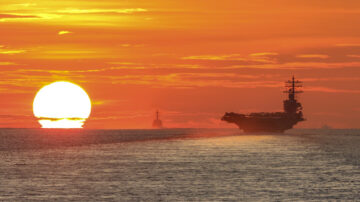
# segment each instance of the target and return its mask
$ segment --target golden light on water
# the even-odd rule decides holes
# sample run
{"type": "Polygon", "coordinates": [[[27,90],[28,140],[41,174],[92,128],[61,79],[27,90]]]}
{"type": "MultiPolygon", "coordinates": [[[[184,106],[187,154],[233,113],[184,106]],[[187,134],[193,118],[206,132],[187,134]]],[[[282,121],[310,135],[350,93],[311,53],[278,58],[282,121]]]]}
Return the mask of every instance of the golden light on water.
{"type": "Polygon", "coordinates": [[[89,97],[85,91],[79,86],[75,84],[68,82],[62,81],[58,81],[45,86],[39,90],[35,97],[33,104],[33,109],[34,115],[38,118],[42,128],[82,128],[84,123],[89,116],[91,112],[91,101],[89,97]]]}

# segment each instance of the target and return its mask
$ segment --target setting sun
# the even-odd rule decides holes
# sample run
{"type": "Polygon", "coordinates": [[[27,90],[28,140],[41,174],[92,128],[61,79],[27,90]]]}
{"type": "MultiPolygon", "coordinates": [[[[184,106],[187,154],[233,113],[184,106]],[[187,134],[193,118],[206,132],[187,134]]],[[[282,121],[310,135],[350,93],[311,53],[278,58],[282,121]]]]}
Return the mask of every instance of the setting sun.
{"type": "Polygon", "coordinates": [[[77,85],[69,82],[59,81],[61,82],[55,82],[45,86],[39,90],[35,97],[33,104],[33,110],[34,114],[39,120],[39,122],[43,128],[82,128],[85,121],[89,116],[91,111],[91,102],[89,97],[83,89],[77,85]]]}

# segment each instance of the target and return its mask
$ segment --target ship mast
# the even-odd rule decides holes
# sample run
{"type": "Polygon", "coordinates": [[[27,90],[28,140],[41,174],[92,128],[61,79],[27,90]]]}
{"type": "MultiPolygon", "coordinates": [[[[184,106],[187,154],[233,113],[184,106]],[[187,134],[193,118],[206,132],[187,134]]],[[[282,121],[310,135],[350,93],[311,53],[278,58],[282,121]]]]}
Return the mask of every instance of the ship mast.
{"type": "Polygon", "coordinates": [[[304,91],[298,90],[297,89],[301,87],[302,87],[302,82],[294,79],[296,78],[293,75],[292,79],[285,82],[285,87],[288,89],[283,93],[288,93],[288,100],[284,100],[284,111],[289,114],[300,114],[300,115],[302,119],[302,111],[301,113],[302,108],[301,104],[296,100],[296,95],[303,92],[304,91]]]}
{"type": "Polygon", "coordinates": [[[287,80],[289,81],[285,82],[285,87],[289,89],[283,92],[289,94],[289,100],[290,100],[294,101],[295,99],[296,94],[302,93],[304,91],[298,90],[296,89],[302,87],[302,82],[298,80],[295,80],[295,78],[293,75],[292,80],[287,80]]]}

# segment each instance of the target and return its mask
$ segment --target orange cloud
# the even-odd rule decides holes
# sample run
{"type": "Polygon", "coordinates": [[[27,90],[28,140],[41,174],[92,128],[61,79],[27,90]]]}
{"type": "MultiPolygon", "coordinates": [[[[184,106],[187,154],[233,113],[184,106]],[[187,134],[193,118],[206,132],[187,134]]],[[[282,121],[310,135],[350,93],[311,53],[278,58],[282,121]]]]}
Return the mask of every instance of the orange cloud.
{"type": "Polygon", "coordinates": [[[63,35],[72,33],[72,32],[64,30],[63,31],[59,31],[58,34],[59,35],[63,35]]]}
{"type": "Polygon", "coordinates": [[[279,55],[279,53],[273,52],[261,52],[257,53],[254,53],[250,54],[250,56],[255,57],[271,56],[275,56],[279,55]]]}
{"type": "Polygon", "coordinates": [[[337,44],[334,46],[341,47],[360,47],[360,43],[343,43],[339,44],[337,44]]]}
{"type": "Polygon", "coordinates": [[[149,10],[142,8],[132,8],[114,9],[83,9],[71,8],[67,8],[69,9],[60,10],[56,11],[59,13],[76,14],[98,14],[105,13],[124,14],[129,14],[142,12],[146,12],[149,10]]]}
{"type": "Polygon", "coordinates": [[[316,58],[321,59],[326,59],[330,57],[328,55],[320,54],[301,54],[296,56],[298,58],[307,58],[312,59],[316,58]]]}
{"type": "Polygon", "coordinates": [[[232,54],[230,55],[204,55],[194,56],[190,56],[182,57],[182,59],[187,60],[238,60],[243,61],[244,59],[238,56],[240,55],[236,54],[232,54]]]}
{"type": "Polygon", "coordinates": [[[301,69],[334,69],[352,67],[360,67],[360,62],[339,62],[335,63],[317,62],[288,62],[290,63],[276,64],[266,64],[246,65],[234,65],[230,67],[237,68],[249,68],[268,69],[286,69],[290,70],[301,69]]]}
{"type": "Polygon", "coordinates": [[[317,92],[334,93],[345,93],[356,94],[360,94],[360,90],[343,89],[339,89],[324,87],[317,87],[313,86],[315,87],[304,87],[304,90],[307,91],[317,92]]]}
{"type": "Polygon", "coordinates": [[[213,61],[234,61],[251,62],[270,63],[275,63],[274,59],[272,57],[278,56],[278,53],[270,52],[264,52],[262,53],[255,53],[248,55],[243,56],[240,54],[219,55],[206,55],[190,56],[182,57],[183,60],[194,60],[213,61]]]}
{"type": "Polygon", "coordinates": [[[27,15],[11,14],[0,14],[0,20],[4,19],[8,19],[23,18],[39,18],[39,16],[31,15],[27,15]]]}
{"type": "Polygon", "coordinates": [[[6,46],[1,46],[0,44],[0,54],[11,55],[15,54],[24,53],[26,52],[26,50],[22,50],[10,49],[4,47],[6,46]]]}
{"type": "Polygon", "coordinates": [[[0,66],[14,65],[16,65],[16,63],[10,62],[0,62],[0,66]]]}
{"type": "Polygon", "coordinates": [[[351,55],[347,55],[347,57],[354,58],[360,58],[360,55],[352,54],[351,55]]]}

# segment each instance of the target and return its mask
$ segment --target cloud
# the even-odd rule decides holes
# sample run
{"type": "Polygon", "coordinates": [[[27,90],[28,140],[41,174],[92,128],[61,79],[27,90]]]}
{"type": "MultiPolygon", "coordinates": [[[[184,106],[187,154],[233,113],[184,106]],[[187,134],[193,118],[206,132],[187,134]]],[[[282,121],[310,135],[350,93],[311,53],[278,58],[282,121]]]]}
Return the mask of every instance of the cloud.
{"type": "Polygon", "coordinates": [[[63,31],[59,31],[58,34],[59,35],[63,35],[72,33],[72,32],[64,30],[63,31]]]}
{"type": "Polygon", "coordinates": [[[16,65],[16,63],[10,62],[0,62],[0,66],[14,65],[16,65]]]}
{"type": "Polygon", "coordinates": [[[249,55],[251,57],[247,60],[254,62],[265,63],[270,63],[274,64],[278,62],[277,59],[277,58],[279,54],[275,52],[261,52],[257,53],[253,53],[249,55]]]}
{"type": "Polygon", "coordinates": [[[27,50],[23,50],[17,49],[19,50],[13,49],[6,49],[5,46],[1,46],[0,44],[0,54],[12,55],[14,54],[25,53],[26,51],[27,50]]]}
{"type": "Polygon", "coordinates": [[[12,119],[16,120],[25,119],[33,119],[33,116],[31,115],[14,115],[0,114],[0,119],[12,119]]]}
{"type": "MultiPolygon", "coordinates": [[[[140,73],[132,72],[128,72],[131,74],[124,74],[120,75],[110,72],[108,74],[104,75],[99,74],[92,70],[72,70],[68,71],[54,70],[26,69],[22,69],[18,70],[5,72],[8,74],[7,79],[0,81],[0,87],[8,88],[19,87],[27,92],[27,88],[40,86],[55,79],[58,80],[74,80],[85,83],[88,82],[92,83],[100,82],[116,84],[143,86],[147,86],[151,88],[185,88],[208,87],[250,88],[263,87],[278,87],[283,85],[283,82],[273,81],[255,81],[259,78],[267,78],[267,80],[272,76],[268,75],[260,75],[256,76],[231,73],[181,73],[155,74],[152,72],[144,72],[140,73]],[[31,80],[28,79],[31,74],[31,80]]],[[[95,105],[102,105],[114,102],[111,100],[97,100],[95,105]]]]}
{"type": "Polygon", "coordinates": [[[178,64],[180,65],[175,65],[176,67],[188,69],[196,69],[203,68],[199,65],[195,64],[178,64]]]}
{"type": "Polygon", "coordinates": [[[229,55],[207,55],[191,56],[182,57],[183,60],[238,60],[242,61],[246,59],[239,57],[239,54],[231,54],[229,55]]]}
{"type": "Polygon", "coordinates": [[[0,54],[6,54],[10,55],[22,53],[27,52],[24,50],[0,50],[0,54]]]}
{"type": "Polygon", "coordinates": [[[313,48],[304,49],[307,51],[303,54],[304,50],[295,51],[291,53],[271,52],[256,52],[248,55],[242,54],[220,54],[198,55],[192,55],[180,58],[183,60],[189,60],[186,65],[197,65],[204,69],[216,68],[229,69],[282,69],[286,70],[305,69],[335,69],[360,67],[360,63],[358,59],[360,58],[359,51],[357,47],[359,44],[352,44],[343,44],[336,47],[332,46],[331,47],[313,48]],[[346,46],[350,46],[354,48],[342,48],[346,46]],[[306,52],[311,52],[308,55],[306,52]],[[315,53],[320,51],[320,54],[315,53]]]}
{"type": "Polygon", "coordinates": [[[92,104],[95,105],[102,105],[117,104],[127,102],[129,101],[124,99],[120,100],[118,99],[116,100],[92,100],[92,104]]]}
{"type": "Polygon", "coordinates": [[[317,78],[310,77],[306,78],[302,78],[301,80],[305,82],[310,82],[327,81],[360,81],[360,77],[333,77],[317,78]]]}
{"type": "Polygon", "coordinates": [[[317,59],[325,59],[329,58],[329,56],[324,54],[299,54],[301,55],[296,55],[297,58],[302,58],[317,59]]]}
{"type": "MultiPolygon", "coordinates": [[[[99,4],[94,5],[88,2],[77,2],[77,7],[68,7],[69,3],[58,1],[53,4],[49,4],[45,2],[33,3],[8,4],[0,5],[0,22],[10,21],[13,22],[25,22],[47,23],[50,21],[57,24],[64,25],[68,25],[72,24],[81,25],[104,26],[116,26],[128,24],[130,20],[119,22],[119,18],[129,17],[129,15],[148,12],[148,9],[135,7],[125,8],[117,7],[119,6],[117,2],[106,8],[99,8],[99,4]]],[[[134,24],[134,21],[130,22],[134,24]]]]}
{"type": "MultiPolygon", "coordinates": [[[[217,66],[221,65],[221,66],[244,65],[262,64],[266,63],[267,64],[272,64],[277,63],[277,58],[278,54],[273,52],[263,52],[261,53],[255,53],[248,55],[233,54],[223,55],[205,55],[189,56],[183,57],[180,59],[185,60],[191,60],[205,63],[208,62],[208,64],[204,64],[207,65],[215,65],[209,63],[214,63],[217,62],[217,66]]],[[[193,64],[191,65],[195,65],[197,64],[193,64]]]]}
{"type": "Polygon", "coordinates": [[[234,65],[230,67],[232,68],[236,68],[243,69],[247,68],[256,69],[286,69],[290,70],[299,69],[334,69],[341,68],[356,67],[360,67],[360,62],[339,62],[335,63],[317,62],[290,62],[286,63],[274,64],[270,64],[240,65],[234,65]]]}
{"type": "Polygon", "coordinates": [[[280,55],[278,53],[274,52],[261,52],[259,53],[254,53],[250,54],[250,56],[254,57],[258,57],[261,56],[259,57],[268,56],[275,56],[280,55]]]}
{"type": "Polygon", "coordinates": [[[270,63],[272,64],[277,62],[277,58],[276,58],[279,54],[275,52],[261,52],[257,53],[253,53],[249,55],[234,54],[220,55],[204,55],[190,56],[182,57],[181,59],[185,60],[210,61],[220,61],[237,62],[235,61],[252,64],[257,63],[270,63]]]}
{"type": "Polygon", "coordinates": [[[137,63],[129,62],[107,62],[108,64],[123,65],[137,65],[137,63]]]}
{"type": "Polygon", "coordinates": [[[142,8],[132,8],[114,9],[86,9],[70,8],[66,8],[68,9],[58,10],[59,13],[72,14],[93,14],[108,13],[125,14],[129,14],[142,12],[146,12],[149,10],[142,8]]]}
{"type": "Polygon", "coordinates": [[[135,75],[113,76],[107,76],[108,80],[109,78],[113,84],[119,84],[142,85],[149,85],[154,88],[164,88],[168,87],[175,88],[185,88],[208,87],[214,87],[237,88],[247,88],[268,87],[272,88],[273,87],[277,88],[283,86],[283,82],[277,81],[259,81],[253,80],[249,81],[240,78],[246,78],[246,75],[240,75],[225,73],[210,73],[206,74],[184,73],[171,73],[164,75],[135,75]]]}
{"type": "Polygon", "coordinates": [[[26,15],[10,14],[0,14],[0,20],[2,19],[6,19],[21,18],[39,18],[39,16],[31,15],[26,15]]]}
{"type": "Polygon", "coordinates": [[[360,55],[352,54],[348,55],[347,56],[347,57],[354,58],[360,58],[360,55]]]}
{"type": "Polygon", "coordinates": [[[30,7],[34,7],[38,5],[35,3],[20,3],[18,4],[10,4],[3,6],[6,10],[13,10],[22,9],[30,7]]]}
{"type": "Polygon", "coordinates": [[[335,46],[340,47],[360,47],[360,43],[344,43],[340,44],[336,44],[335,46]]]}
{"type": "Polygon", "coordinates": [[[304,87],[304,90],[307,91],[318,92],[335,93],[347,93],[356,94],[360,94],[360,90],[344,89],[337,89],[325,87],[319,86],[316,86],[312,87],[304,87]]]}

